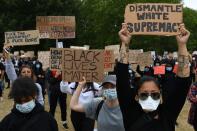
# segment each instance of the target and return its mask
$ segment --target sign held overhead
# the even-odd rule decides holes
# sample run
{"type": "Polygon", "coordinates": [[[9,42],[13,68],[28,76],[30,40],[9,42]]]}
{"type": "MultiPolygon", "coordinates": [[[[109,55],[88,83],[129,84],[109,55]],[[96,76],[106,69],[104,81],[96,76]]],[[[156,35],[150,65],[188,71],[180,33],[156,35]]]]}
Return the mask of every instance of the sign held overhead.
{"type": "Polygon", "coordinates": [[[178,28],[179,24],[181,24],[183,20],[183,5],[181,4],[174,4],[156,3],[139,3],[135,4],[130,4],[126,6],[125,13],[125,23],[127,23],[129,32],[133,34],[134,35],[167,35],[169,36],[178,34],[178,28]]]}
{"type": "Polygon", "coordinates": [[[74,38],[75,38],[75,16],[37,16],[36,19],[36,27],[40,32],[40,38],[57,39],[74,38]]]}
{"type": "Polygon", "coordinates": [[[39,31],[37,30],[32,30],[28,31],[17,31],[9,32],[5,32],[5,44],[11,44],[15,46],[31,45],[35,45],[39,44],[39,31]]]}
{"type": "Polygon", "coordinates": [[[104,61],[104,50],[80,50],[68,49],[64,49],[63,52],[63,73],[62,73],[64,81],[65,80],[71,82],[73,81],[78,82],[82,80],[82,77],[85,77],[87,82],[100,82],[103,80],[104,66],[103,67],[104,61]]]}

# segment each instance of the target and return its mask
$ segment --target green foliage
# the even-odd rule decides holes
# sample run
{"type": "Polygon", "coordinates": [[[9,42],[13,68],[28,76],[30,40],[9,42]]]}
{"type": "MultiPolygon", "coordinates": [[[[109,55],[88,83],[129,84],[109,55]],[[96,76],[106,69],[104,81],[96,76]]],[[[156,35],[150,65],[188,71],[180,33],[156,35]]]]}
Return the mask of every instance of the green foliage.
{"type": "MultiPolygon", "coordinates": [[[[4,41],[4,32],[8,31],[23,30],[28,30],[36,28],[36,16],[47,16],[54,15],[61,16],[59,15],[69,16],[73,15],[76,16],[76,39],[66,39],[62,40],[67,46],[72,45],[80,45],[89,44],[93,48],[104,48],[105,45],[115,44],[119,44],[118,32],[121,27],[121,24],[124,20],[124,14],[125,6],[130,3],[136,3],[136,0],[28,0],[1,0],[0,3],[1,6],[0,11],[0,42],[3,43],[4,41]]],[[[176,50],[176,41],[174,37],[145,36],[133,36],[132,43],[132,48],[142,48],[146,50],[157,50],[158,52],[162,52],[165,50],[172,51],[176,50]]],[[[195,38],[197,37],[195,32],[193,32],[197,30],[197,11],[186,8],[184,10],[184,22],[186,26],[191,32],[191,37],[189,43],[189,50],[197,50],[197,46],[195,45],[197,42],[195,38]]],[[[47,50],[51,47],[55,47],[55,40],[41,40],[41,45],[35,46],[35,50],[47,50]]],[[[137,0],[138,3],[177,3],[181,2],[181,0],[137,0]]],[[[26,46],[21,49],[27,50],[32,49],[32,46],[26,46]]]]}
{"type": "Polygon", "coordinates": [[[188,46],[189,50],[197,50],[197,38],[196,40],[197,36],[197,32],[196,34],[197,28],[197,12],[196,10],[188,9],[190,8],[185,8],[184,11],[184,22],[189,31],[190,31],[191,35],[189,40],[189,44],[188,46]]]}

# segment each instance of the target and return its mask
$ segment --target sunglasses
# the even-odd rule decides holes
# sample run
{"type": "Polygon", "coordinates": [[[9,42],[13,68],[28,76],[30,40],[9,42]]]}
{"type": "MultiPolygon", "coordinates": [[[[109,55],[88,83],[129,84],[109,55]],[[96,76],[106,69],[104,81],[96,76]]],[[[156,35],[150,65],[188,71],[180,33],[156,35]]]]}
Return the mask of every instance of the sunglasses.
{"type": "Polygon", "coordinates": [[[141,93],[138,95],[140,100],[145,100],[150,96],[151,96],[153,100],[157,100],[160,99],[160,93],[159,92],[147,93],[149,92],[145,93],[141,93]]]}

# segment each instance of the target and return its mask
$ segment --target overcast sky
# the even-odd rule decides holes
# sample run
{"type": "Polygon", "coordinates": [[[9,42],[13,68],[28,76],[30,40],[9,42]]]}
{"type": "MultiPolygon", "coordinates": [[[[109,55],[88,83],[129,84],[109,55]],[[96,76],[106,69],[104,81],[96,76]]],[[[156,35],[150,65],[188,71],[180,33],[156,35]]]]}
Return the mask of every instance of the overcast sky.
{"type": "Polygon", "coordinates": [[[184,2],[184,6],[197,10],[197,0],[183,0],[184,2]]]}

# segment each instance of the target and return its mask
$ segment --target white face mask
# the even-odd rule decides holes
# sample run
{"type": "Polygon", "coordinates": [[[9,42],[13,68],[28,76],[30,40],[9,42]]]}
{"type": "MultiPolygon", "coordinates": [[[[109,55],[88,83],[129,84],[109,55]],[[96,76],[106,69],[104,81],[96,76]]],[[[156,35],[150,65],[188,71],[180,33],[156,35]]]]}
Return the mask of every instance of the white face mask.
{"type": "Polygon", "coordinates": [[[157,100],[153,100],[151,96],[147,96],[149,97],[145,100],[143,100],[139,99],[139,103],[141,106],[143,110],[150,111],[155,111],[158,107],[160,103],[160,99],[157,100]]]}
{"type": "Polygon", "coordinates": [[[32,111],[34,109],[35,105],[36,105],[34,100],[32,100],[26,103],[20,104],[16,104],[16,109],[22,113],[28,113],[32,111]]]}

